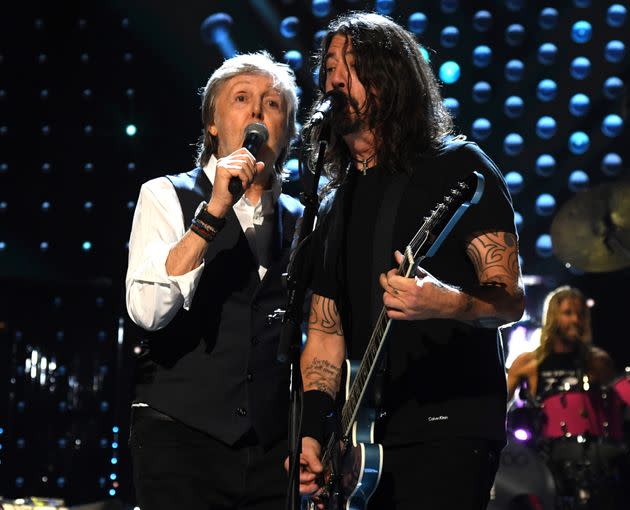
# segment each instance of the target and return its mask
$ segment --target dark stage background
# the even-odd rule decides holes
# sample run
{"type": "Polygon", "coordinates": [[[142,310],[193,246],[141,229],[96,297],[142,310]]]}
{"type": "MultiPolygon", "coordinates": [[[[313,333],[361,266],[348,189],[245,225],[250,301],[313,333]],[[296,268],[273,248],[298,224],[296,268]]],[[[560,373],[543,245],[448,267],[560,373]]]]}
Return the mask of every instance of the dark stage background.
{"type": "MultiPolygon", "coordinates": [[[[610,6],[628,7],[626,1],[408,1],[292,0],[129,1],[69,2],[13,2],[3,8],[0,24],[0,495],[11,498],[33,496],[62,497],[71,505],[106,499],[134,504],[126,439],[134,349],[142,333],[131,324],[125,312],[124,291],[128,234],[140,184],[150,178],[193,168],[196,141],[201,133],[198,90],[233,46],[239,53],[264,49],[295,66],[301,93],[302,115],[313,99],[314,82],[310,63],[316,33],[336,14],[352,9],[379,9],[415,31],[437,74],[442,70],[443,92],[455,116],[457,131],[477,140],[507,176],[519,219],[523,272],[527,275],[528,321],[521,323],[531,330],[539,320],[542,297],[557,284],[574,284],[592,298],[595,342],[611,354],[619,371],[630,362],[628,263],[611,269],[605,256],[598,271],[567,265],[567,253],[601,249],[602,239],[571,245],[571,235],[562,235],[561,245],[546,236],[567,201],[613,182],[619,199],[611,208],[621,212],[629,241],[628,148],[627,111],[628,54],[625,47],[629,22],[610,6]],[[230,15],[233,24],[202,26],[207,17],[221,12],[230,15]],[[568,140],[577,131],[590,138],[587,150],[582,136],[568,140]]],[[[563,232],[578,231],[591,216],[590,209],[578,203],[579,216],[561,226],[563,232]]],[[[293,171],[286,189],[299,194],[300,182],[293,171]]]]}

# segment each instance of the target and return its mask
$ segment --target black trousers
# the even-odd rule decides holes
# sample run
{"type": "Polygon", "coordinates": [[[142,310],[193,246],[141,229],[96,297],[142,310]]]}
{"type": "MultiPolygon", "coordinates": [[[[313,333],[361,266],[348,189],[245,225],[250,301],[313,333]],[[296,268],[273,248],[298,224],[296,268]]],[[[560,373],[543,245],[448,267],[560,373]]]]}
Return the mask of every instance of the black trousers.
{"type": "Polygon", "coordinates": [[[288,480],[282,465],[288,449],[285,439],[266,448],[258,444],[254,434],[250,434],[233,446],[229,446],[205,434],[147,408],[133,408],[129,443],[132,455],[134,484],[138,503],[142,510],[156,510],[182,508],[216,510],[231,509],[264,510],[278,510],[284,507],[288,480]]]}
{"type": "Polygon", "coordinates": [[[502,443],[480,439],[454,438],[384,449],[383,470],[380,482],[368,505],[370,510],[484,510],[488,504],[490,492],[498,467],[502,443]]]}

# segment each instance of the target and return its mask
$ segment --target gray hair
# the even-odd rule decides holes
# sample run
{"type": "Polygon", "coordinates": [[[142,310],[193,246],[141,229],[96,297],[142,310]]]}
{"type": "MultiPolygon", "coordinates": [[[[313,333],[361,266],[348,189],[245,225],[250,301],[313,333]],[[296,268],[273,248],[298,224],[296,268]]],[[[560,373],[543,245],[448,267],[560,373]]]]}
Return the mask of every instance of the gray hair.
{"type": "Polygon", "coordinates": [[[204,167],[218,148],[218,137],[211,135],[208,128],[214,121],[215,99],[221,88],[229,79],[242,74],[257,74],[269,76],[273,81],[273,86],[278,89],[286,106],[288,143],[282,150],[274,166],[278,173],[282,172],[284,162],[288,155],[290,144],[296,135],[296,118],[298,107],[295,76],[289,65],[276,62],[267,51],[262,51],[254,53],[241,54],[224,61],[222,65],[214,71],[204,88],[199,91],[202,96],[202,120],[204,131],[198,144],[197,165],[204,167]]]}

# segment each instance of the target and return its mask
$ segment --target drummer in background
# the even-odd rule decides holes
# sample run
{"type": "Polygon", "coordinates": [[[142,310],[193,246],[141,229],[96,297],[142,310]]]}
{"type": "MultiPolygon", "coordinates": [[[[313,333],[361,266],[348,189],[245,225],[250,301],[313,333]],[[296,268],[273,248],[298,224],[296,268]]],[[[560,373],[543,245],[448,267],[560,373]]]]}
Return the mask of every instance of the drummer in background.
{"type": "Polygon", "coordinates": [[[550,394],[570,390],[581,390],[585,381],[584,376],[588,376],[588,383],[603,386],[610,384],[615,376],[614,365],[609,355],[603,350],[592,345],[592,337],[590,312],[583,295],[578,289],[563,285],[547,295],[543,309],[543,321],[540,346],[534,351],[521,354],[513,362],[508,372],[508,390],[510,400],[519,384],[525,384],[530,397],[544,398],[550,394]]]}

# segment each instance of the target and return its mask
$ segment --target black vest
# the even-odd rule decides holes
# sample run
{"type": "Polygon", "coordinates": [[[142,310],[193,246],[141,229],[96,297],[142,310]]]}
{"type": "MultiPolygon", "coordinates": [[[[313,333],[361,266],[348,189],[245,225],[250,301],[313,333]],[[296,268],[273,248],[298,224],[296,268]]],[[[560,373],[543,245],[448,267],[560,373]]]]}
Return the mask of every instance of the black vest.
{"type": "MultiPolygon", "coordinates": [[[[268,444],[286,433],[288,409],[288,365],[280,365],[276,359],[281,320],[268,320],[274,310],[286,308],[287,294],[280,277],[286,271],[297,222],[303,211],[302,205],[292,197],[280,195],[275,211],[276,226],[272,246],[271,263],[263,280],[259,280],[257,263],[234,211],[230,209],[223,229],[209,245],[205,258],[205,267],[189,311],[181,310],[163,330],[147,333],[146,347],[139,357],[136,386],[136,401],[145,403],[185,424],[205,432],[228,444],[233,444],[252,427],[263,444],[268,444]]],[[[185,225],[189,225],[200,202],[210,197],[212,186],[202,169],[196,168],[190,172],[168,177],[175,187],[181,206],[185,225]]]]}

